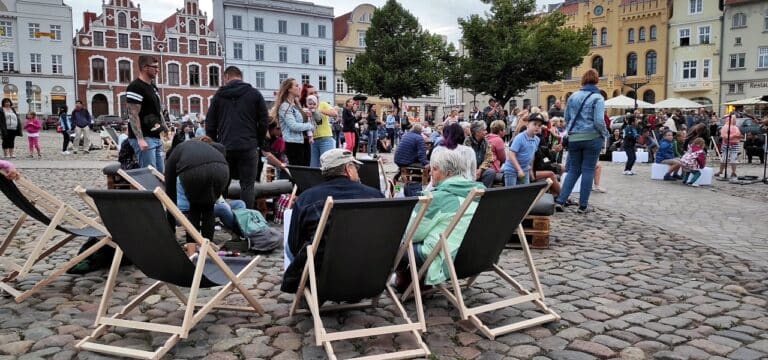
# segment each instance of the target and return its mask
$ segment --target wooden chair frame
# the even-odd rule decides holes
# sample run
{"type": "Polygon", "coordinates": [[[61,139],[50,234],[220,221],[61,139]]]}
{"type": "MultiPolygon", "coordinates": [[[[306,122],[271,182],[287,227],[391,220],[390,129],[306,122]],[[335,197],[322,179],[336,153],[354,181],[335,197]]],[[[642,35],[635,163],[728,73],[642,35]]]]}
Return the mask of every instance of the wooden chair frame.
{"type": "MultiPolygon", "coordinates": [[[[426,331],[426,324],[420,290],[418,284],[412,289],[416,303],[417,323],[411,320],[391,284],[386,283],[386,292],[406,323],[398,325],[390,325],[366,329],[342,331],[329,333],[323,325],[320,312],[365,308],[379,305],[379,298],[371,299],[370,303],[344,304],[325,306],[321,307],[317,297],[318,292],[315,265],[316,250],[322,239],[325,228],[333,206],[333,199],[329,196],[325,203],[321,217],[311,245],[307,246],[307,262],[304,268],[297,292],[288,315],[308,312],[299,310],[302,298],[307,302],[308,310],[312,316],[314,324],[316,346],[323,346],[330,360],[337,360],[331,342],[335,341],[407,332],[413,335],[419,345],[419,349],[405,350],[385,354],[361,357],[356,359],[376,360],[383,359],[403,359],[429,356],[431,352],[422,339],[420,333],[426,331]]],[[[407,256],[412,278],[416,276],[416,262],[412,244],[413,237],[427,210],[432,197],[419,197],[418,204],[422,206],[415,218],[411,220],[392,268],[393,273],[403,256],[407,256]]]]}
{"type": "MultiPolygon", "coordinates": [[[[478,197],[481,201],[485,191],[474,189],[465,200],[445,231],[440,236],[439,242],[427,258],[415,278],[421,279],[426,273],[431,263],[437,258],[438,254],[442,252],[445,264],[449,271],[449,284],[439,284],[434,287],[445,296],[457,309],[462,320],[469,320],[487,337],[492,340],[499,336],[522,329],[549,322],[559,320],[560,316],[546,305],[544,292],[527,242],[522,224],[518,224],[516,232],[521,241],[522,250],[534,287],[533,292],[529,291],[497,264],[493,265],[492,271],[519,292],[519,296],[501,300],[491,303],[470,308],[466,306],[459,281],[447,241],[447,239],[453,231],[464,213],[473,201],[478,197]],[[489,312],[527,302],[531,302],[546,314],[537,317],[494,328],[490,328],[477,317],[478,314],[489,312]]],[[[526,216],[537,202],[548,190],[551,184],[551,180],[547,180],[548,185],[541,190],[526,212],[526,216]]],[[[466,289],[473,284],[479,274],[467,279],[463,285],[466,289]]],[[[413,283],[402,295],[403,300],[409,297],[412,291],[413,283]]]]}
{"type": "Polygon", "coordinates": [[[20,215],[0,245],[0,264],[5,268],[0,281],[0,289],[11,295],[18,304],[49,284],[105,245],[113,246],[109,237],[105,236],[95,244],[65,263],[59,266],[51,273],[38,282],[31,289],[24,291],[20,291],[12,285],[13,282],[28,275],[33,267],[79,236],[74,234],[67,234],[62,240],[52,242],[60,225],[69,224],[76,228],[84,228],[89,226],[99,231],[104,235],[108,234],[107,229],[94,218],[90,218],[37,186],[22,176],[13,181],[21,193],[27,200],[38,208],[54,215],[50,218],[50,222],[43,232],[36,238],[34,247],[21,266],[13,257],[2,256],[13,241],[16,235],[28,218],[27,214],[22,211],[20,215]]]}
{"type": "MultiPolygon", "coordinates": [[[[142,185],[135,179],[125,171],[126,170],[122,169],[118,169],[117,174],[130,184],[134,188],[138,190],[147,190],[152,191],[155,189],[145,189],[143,185],[142,185]]],[[[147,167],[155,177],[156,177],[163,183],[165,183],[165,179],[164,174],[160,172],[151,165],[147,167]]]]}
{"type": "MultiPolygon", "coordinates": [[[[191,329],[213,309],[220,309],[238,311],[252,311],[264,315],[264,310],[255,297],[251,295],[242,283],[243,278],[255,268],[261,256],[256,257],[237,274],[233,273],[217,253],[218,247],[200,234],[169,198],[161,188],[152,191],[157,198],[195,241],[200,247],[199,254],[189,258],[196,263],[196,268],[190,289],[187,296],[175,285],[160,281],[156,281],[138,295],[118,312],[109,318],[106,314],[113,296],[123,251],[117,246],[96,316],[95,322],[96,330],[75,345],[77,349],[112,355],[141,359],[160,359],[177,344],[180,339],[187,338],[191,329]],[[122,319],[148,297],[159,290],[163,284],[185,306],[182,325],[170,325],[122,319]],[[110,326],[170,334],[165,343],[154,351],[146,351],[116,346],[100,344],[93,341],[106,333],[110,326]],[[203,272],[207,259],[211,259],[229,280],[207,303],[197,303],[203,272]],[[250,306],[218,305],[235,289],[242,294],[250,306]],[[195,313],[196,307],[201,309],[195,313]]],[[[77,190],[85,197],[84,189],[77,190]]],[[[93,204],[92,198],[89,204],[93,204]]]]}

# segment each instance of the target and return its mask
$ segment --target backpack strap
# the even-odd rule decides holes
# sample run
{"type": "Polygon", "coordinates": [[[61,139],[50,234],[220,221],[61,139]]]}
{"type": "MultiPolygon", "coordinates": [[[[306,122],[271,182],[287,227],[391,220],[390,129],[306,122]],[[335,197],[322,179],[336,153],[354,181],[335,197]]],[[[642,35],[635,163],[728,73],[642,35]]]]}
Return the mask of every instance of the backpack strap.
{"type": "Polygon", "coordinates": [[[573,120],[569,125],[566,133],[569,135],[576,121],[576,115],[580,114],[585,104],[590,97],[596,93],[590,92],[590,93],[582,102],[580,106],[578,111],[575,114],[573,120]]]}

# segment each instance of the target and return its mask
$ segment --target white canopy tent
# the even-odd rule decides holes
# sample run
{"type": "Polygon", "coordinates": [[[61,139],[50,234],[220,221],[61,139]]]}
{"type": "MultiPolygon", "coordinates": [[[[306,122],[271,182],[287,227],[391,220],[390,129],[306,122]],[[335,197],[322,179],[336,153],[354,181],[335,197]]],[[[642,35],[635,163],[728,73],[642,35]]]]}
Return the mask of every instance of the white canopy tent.
{"type": "MultiPolygon", "coordinates": [[[[619,109],[634,108],[635,106],[635,99],[623,95],[619,95],[605,101],[605,107],[608,108],[621,108],[619,109]]],[[[654,105],[640,100],[637,100],[637,104],[638,108],[652,108],[654,105]]]]}
{"type": "Polygon", "coordinates": [[[652,108],[674,109],[689,109],[702,108],[707,106],[703,105],[691,100],[683,98],[669,98],[660,102],[653,104],[652,108]]]}
{"type": "Polygon", "coordinates": [[[747,105],[768,104],[768,102],[764,101],[759,97],[754,97],[756,98],[751,98],[734,101],[728,102],[724,104],[726,105],[740,106],[747,105]]]}

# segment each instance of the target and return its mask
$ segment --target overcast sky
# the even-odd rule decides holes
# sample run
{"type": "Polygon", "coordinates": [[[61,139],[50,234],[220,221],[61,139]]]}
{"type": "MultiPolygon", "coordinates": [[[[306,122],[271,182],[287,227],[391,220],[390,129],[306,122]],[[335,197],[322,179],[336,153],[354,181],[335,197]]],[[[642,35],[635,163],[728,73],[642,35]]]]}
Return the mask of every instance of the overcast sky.
{"type": "MultiPolygon", "coordinates": [[[[462,36],[456,20],[460,17],[466,17],[470,14],[477,13],[482,13],[488,8],[478,0],[399,0],[407,9],[418,18],[422,26],[432,32],[448,36],[449,41],[455,42],[462,36]]],[[[159,21],[164,19],[168,16],[177,8],[183,7],[184,0],[133,0],[135,4],[141,4],[144,21],[159,21]]],[[[72,6],[75,29],[82,28],[83,11],[101,12],[101,0],[65,0],[66,3],[72,6]]],[[[313,3],[334,7],[335,17],[344,14],[352,10],[361,3],[367,2],[379,7],[384,4],[385,0],[352,1],[346,0],[317,0],[313,3]]],[[[208,13],[209,22],[212,18],[212,0],[199,0],[200,8],[208,13]]],[[[539,7],[549,4],[561,2],[563,0],[536,0],[539,7]]]]}

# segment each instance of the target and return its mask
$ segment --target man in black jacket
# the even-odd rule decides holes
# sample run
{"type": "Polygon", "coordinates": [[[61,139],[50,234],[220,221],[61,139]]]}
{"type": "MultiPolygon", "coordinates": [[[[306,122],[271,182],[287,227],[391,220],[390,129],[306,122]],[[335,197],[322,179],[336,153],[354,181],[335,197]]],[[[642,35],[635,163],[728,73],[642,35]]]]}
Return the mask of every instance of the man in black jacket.
{"type": "Polygon", "coordinates": [[[242,81],[242,73],[236,66],[230,66],[225,69],[223,76],[224,86],[219,89],[213,98],[206,117],[206,133],[213,141],[221,143],[226,149],[226,156],[230,171],[231,178],[240,180],[241,192],[241,198],[246,204],[249,209],[253,209],[254,201],[254,183],[258,178],[260,154],[260,149],[264,147],[269,120],[265,101],[261,93],[249,84],[242,81]]]}

